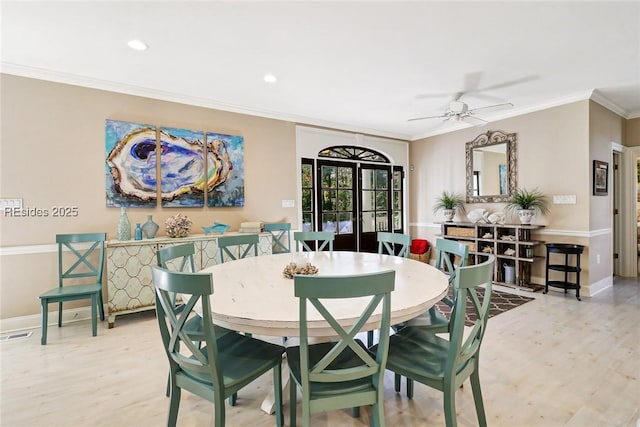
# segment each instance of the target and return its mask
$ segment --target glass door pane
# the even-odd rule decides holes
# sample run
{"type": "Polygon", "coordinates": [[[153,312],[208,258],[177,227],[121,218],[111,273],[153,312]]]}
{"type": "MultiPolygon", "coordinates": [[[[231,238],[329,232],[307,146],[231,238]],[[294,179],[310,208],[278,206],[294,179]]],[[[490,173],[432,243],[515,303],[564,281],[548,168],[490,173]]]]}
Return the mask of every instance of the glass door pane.
{"type": "Polygon", "coordinates": [[[392,216],[392,211],[390,202],[392,196],[391,187],[391,168],[386,165],[361,164],[360,167],[360,179],[361,187],[359,192],[361,211],[360,210],[361,226],[361,232],[359,236],[359,245],[360,251],[371,252],[377,252],[377,231],[388,231],[393,225],[389,223],[392,216]]]}
{"type": "Polygon", "coordinates": [[[334,250],[357,250],[356,243],[354,222],[356,205],[355,196],[354,180],[356,165],[352,163],[318,160],[319,187],[318,192],[320,216],[320,230],[329,231],[336,233],[336,239],[334,243],[334,250]]]}

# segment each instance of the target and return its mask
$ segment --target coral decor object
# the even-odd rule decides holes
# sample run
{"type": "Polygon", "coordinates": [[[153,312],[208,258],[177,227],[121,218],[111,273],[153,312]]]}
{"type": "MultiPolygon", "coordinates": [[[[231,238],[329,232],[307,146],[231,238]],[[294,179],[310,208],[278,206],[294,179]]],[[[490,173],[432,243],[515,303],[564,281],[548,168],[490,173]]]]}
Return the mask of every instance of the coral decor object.
{"type": "Polygon", "coordinates": [[[187,237],[191,229],[192,221],[185,216],[181,214],[177,214],[173,216],[166,219],[165,222],[167,233],[168,236],[173,238],[180,237],[187,237]]]}
{"type": "Polygon", "coordinates": [[[318,268],[309,263],[302,265],[299,263],[297,264],[292,262],[285,267],[283,271],[283,275],[287,278],[292,279],[294,275],[314,275],[318,273],[318,268]]]}

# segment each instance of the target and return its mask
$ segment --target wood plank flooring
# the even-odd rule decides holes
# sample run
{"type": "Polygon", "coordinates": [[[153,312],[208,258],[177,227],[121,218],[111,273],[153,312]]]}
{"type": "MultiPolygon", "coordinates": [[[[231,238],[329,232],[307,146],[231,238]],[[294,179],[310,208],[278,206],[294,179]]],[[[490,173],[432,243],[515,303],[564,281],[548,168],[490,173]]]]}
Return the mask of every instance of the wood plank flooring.
{"type": "MultiPolygon", "coordinates": [[[[549,295],[533,294],[536,300],[490,319],[482,350],[480,375],[489,426],[591,427],[614,426],[640,427],[640,283],[635,279],[617,279],[613,288],[579,303],[571,293],[551,291],[549,295]]],[[[40,330],[35,330],[30,338],[1,342],[0,423],[3,427],[72,426],[162,426],[166,424],[168,400],[165,396],[167,365],[153,311],[119,318],[116,328],[108,330],[106,322],[101,323],[97,337],[91,337],[89,321],[49,328],[48,345],[40,346],[40,330]]],[[[388,426],[444,426],[441,394],[416,383],[415,398],[411,400],[393,391],[393,375],[387,371],[386,384],[385,418],[388,426]]],[[[240,392],[237,407],[227,407],[227,426],[274,426],[275,418],[259,410],[262,398],[272,385],[269,373],[240,392]]],[[[213,424],[213,404],[183,391],[178,426],[208,426],[213,424]]],[[[359,419],[352,418],[349,411],[334,411],[313,416],[313,426],[368,426],[370,411],[364,407],[359,419]]],[[[457,394],[458,423],[461,427],[478,425],[470,387],[467,383],[457,394]]],[[[288,423],[288,395],[285,395],[285,416],[288,423]]]]}

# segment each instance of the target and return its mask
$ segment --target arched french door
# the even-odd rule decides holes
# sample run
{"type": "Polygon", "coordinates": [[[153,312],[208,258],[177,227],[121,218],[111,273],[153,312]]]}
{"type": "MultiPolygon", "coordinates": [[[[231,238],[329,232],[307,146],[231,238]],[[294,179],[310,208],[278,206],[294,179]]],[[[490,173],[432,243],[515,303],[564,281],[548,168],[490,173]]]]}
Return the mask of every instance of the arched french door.
{"type": "Polygon", "coordinates": [[[386,156],[373,150],[354,146],[337,146],[327,148],[320,151],[317,159],[302,159],[302,206],[303,230],[307,231],[316,230],[336,232],[335,250],[345,250],[369,252],[377,252],[377,231],[403,232],[403,172],[402,167],[392,165],[386,156]]]}

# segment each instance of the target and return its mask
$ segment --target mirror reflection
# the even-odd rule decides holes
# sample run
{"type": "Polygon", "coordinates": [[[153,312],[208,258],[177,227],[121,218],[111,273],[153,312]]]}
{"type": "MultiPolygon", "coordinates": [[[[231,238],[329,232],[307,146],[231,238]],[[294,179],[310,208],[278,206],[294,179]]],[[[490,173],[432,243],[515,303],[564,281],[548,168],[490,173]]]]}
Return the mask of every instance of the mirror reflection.
{"type": "Polygon", "coordinates": [[[480,135],[466,145],[467,189],[467,203],[506,202],[516,187],[516,134],[506,134],[501,131],[491,131],[480,135]]]}
{"type": "Polygon", "coordinates": [[[473,149],[473,169],[474,179],[473,196],[504,195],[508,193],[506,184],[507,180],[506,172],[507,170],[506,147],[506,143],[502,143],[473,149]]]}

